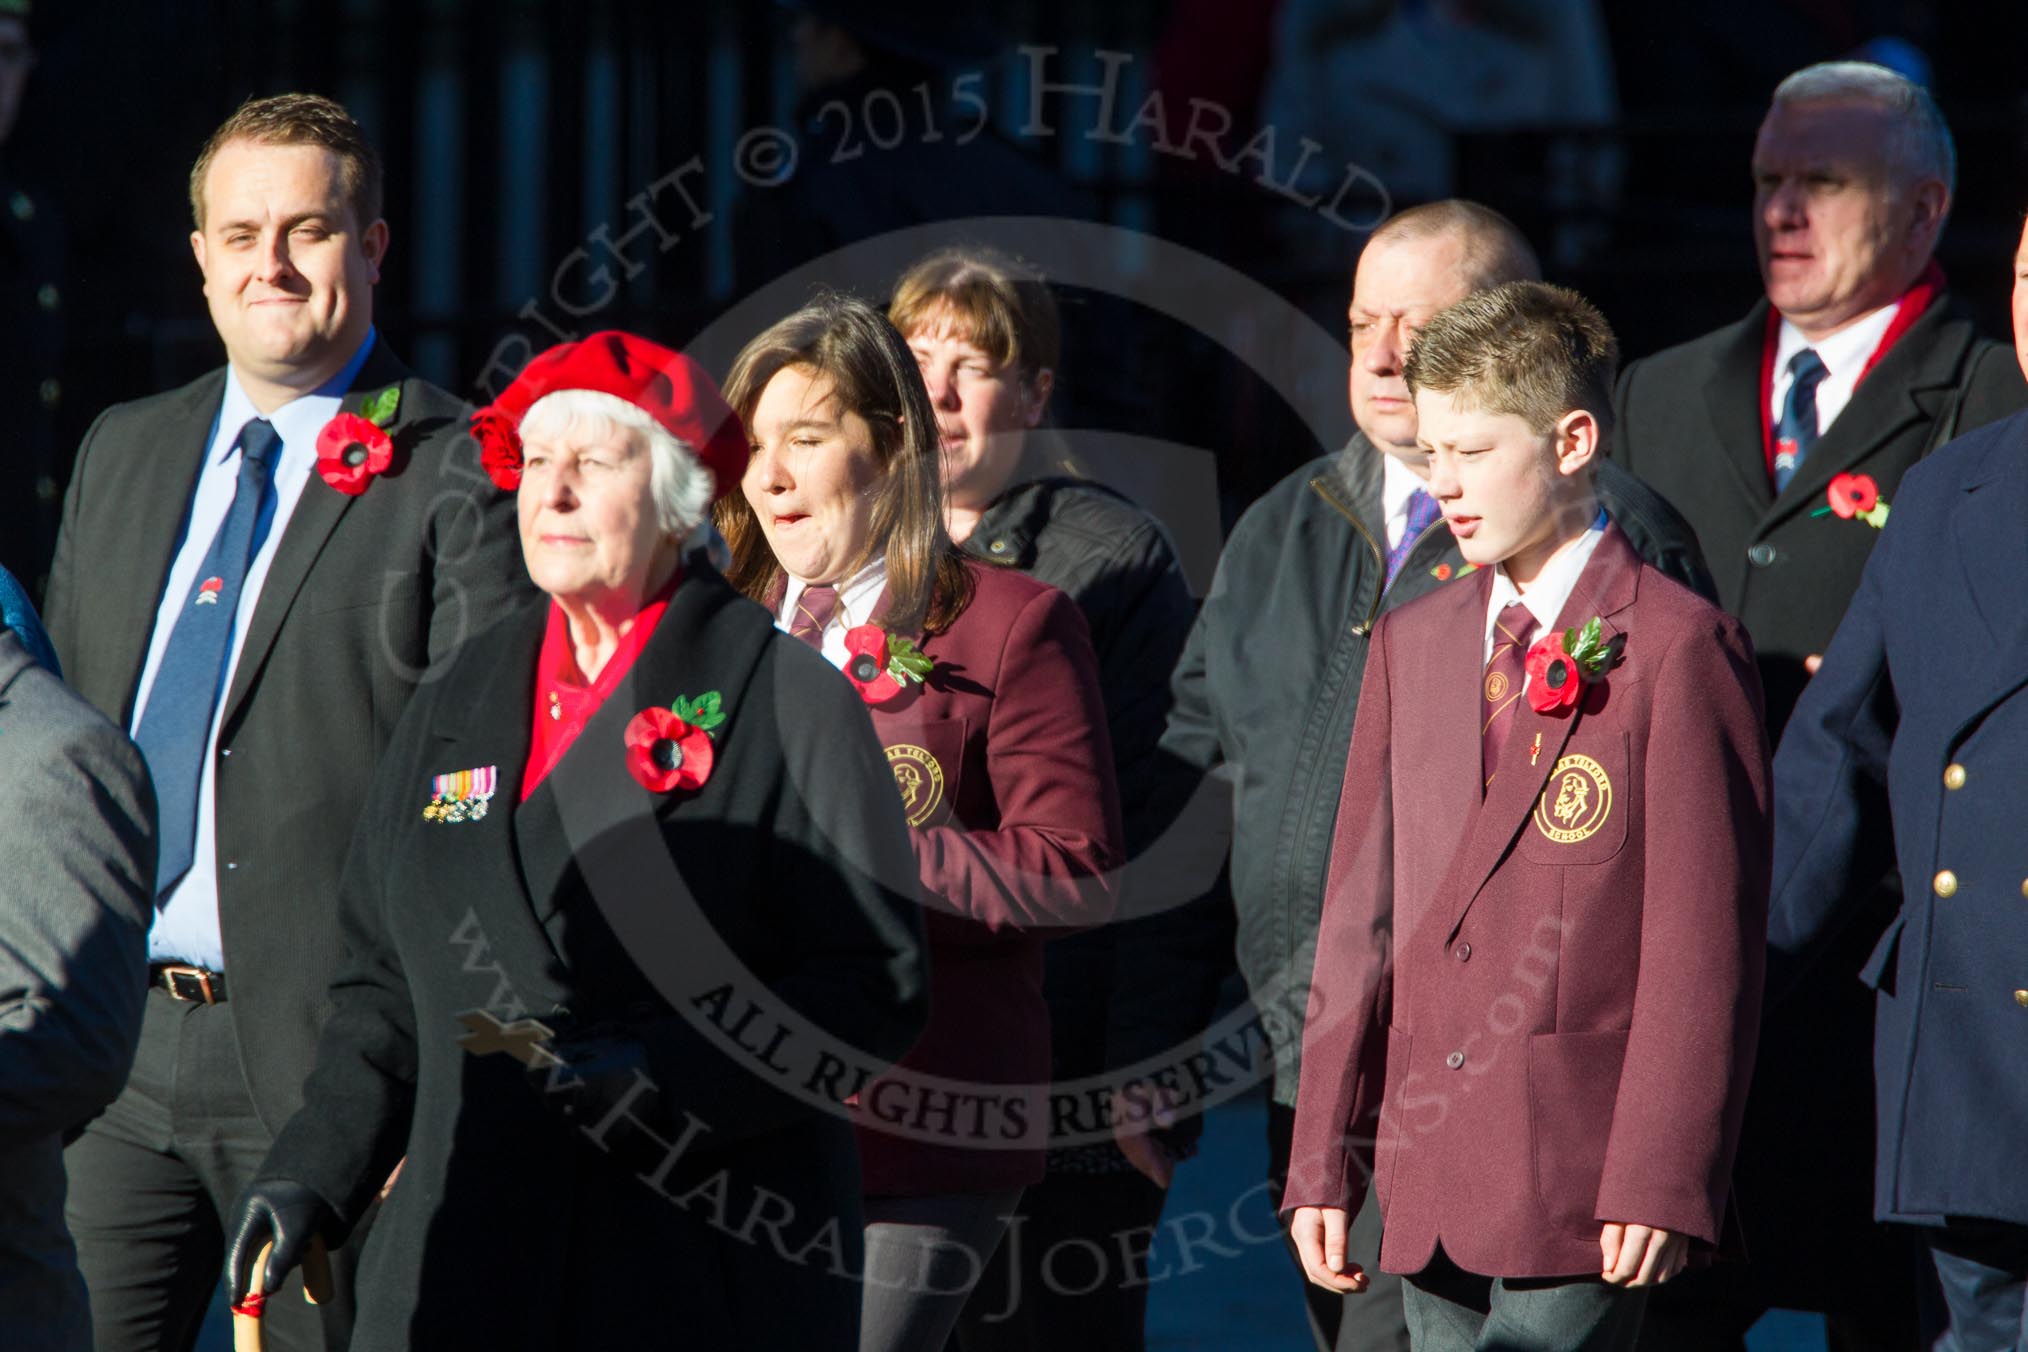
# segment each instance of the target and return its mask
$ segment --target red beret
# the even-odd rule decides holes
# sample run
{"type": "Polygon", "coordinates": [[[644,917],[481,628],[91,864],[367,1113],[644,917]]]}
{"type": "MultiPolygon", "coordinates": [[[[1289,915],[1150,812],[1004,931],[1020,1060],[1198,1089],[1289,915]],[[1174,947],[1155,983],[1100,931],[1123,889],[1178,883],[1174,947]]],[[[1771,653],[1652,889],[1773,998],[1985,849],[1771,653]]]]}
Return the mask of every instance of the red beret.
{"type": "Polygon", "coordinates": [[[522,458],[518,428],[527,411],[544,396],[558,391],[583,390],[611,394],[641,409],[680,442],[690,447],[714,477],[714,499],[730,490],[743,474],[748,452],[747,434],[709,374],[690,357],[622,331],[604,331],[575,342],[562,343],[535,357],[493,403],[473,416],[472,429],[481,446],[484,468],[497,485],[510,490],[519,486],[522,458]]]}

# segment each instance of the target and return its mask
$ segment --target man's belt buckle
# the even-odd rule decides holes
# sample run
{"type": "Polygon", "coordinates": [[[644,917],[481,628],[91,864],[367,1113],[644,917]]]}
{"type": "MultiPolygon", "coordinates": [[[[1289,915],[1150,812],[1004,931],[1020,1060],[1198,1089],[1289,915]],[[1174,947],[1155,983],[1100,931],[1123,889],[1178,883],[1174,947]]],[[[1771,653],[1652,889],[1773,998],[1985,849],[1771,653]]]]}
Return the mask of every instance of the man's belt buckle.
{"type": "Polygon", "coordinates": [[[217,1003],[213,992],[211,974],[202,968],[178,965],[165,965],[160,969],[165,980],[166,988],[174,998],[209,1005],[217,1003]]]}

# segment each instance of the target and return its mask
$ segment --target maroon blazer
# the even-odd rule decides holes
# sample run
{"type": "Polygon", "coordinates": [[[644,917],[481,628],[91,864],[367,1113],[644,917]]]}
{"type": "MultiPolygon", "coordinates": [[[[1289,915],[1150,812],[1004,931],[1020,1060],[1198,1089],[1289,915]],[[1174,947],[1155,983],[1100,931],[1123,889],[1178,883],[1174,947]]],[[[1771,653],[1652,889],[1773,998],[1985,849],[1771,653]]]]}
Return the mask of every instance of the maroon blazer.
{"type": "Polygon", "coordinates": [[[1283,1204],[1358,1208],[1370,1175],[1383,1210],[1382,1269],[1407,1275],[1426,1267],[1438,1244],[1465,1270],[1499,1277],[1555,1277],[1598,1273],[1602,1221],[1656,1225],[1716,1243],[1758,1030],[1771,850],[1769,758],[1751,644],[1739,623],[1642,562],[1617,528],[1609,526],[1557,623],[1561,629],[1601,616],[1606,634],[1625,637],[1621,660],[1575,709],[1548,716],[1517,704],[1495,781],[1481,800],[1481,680],[1491,570],[1390,613],[1374,630],[1341,799],[1305,1034],[1292,1168],[1283,1204]]]}
{"type": "Polygon", "coordinates": [[[969,561],[975,598],[950,628],[920,645],[935,665],[925,683],[869,710],[902,794],[916,849],[930,942],[931,1012],[929,1027],[897,1068],[956,1082],[933,1090],[883,1076],[859,1094],[862,1114],[978,1144],[954,1147],[903,1137],[870,1120],[859,1131],[865,1191],[872,1196],[1000,1192],[1040,1179],[1048,1129],[1049,1021],[1041,990],[1043,945],[1052,931],[1104,923],[1112,906],[1109,876],[1124,858],[1120,810],[1096,660],[1081,611],[1060,591],[1012,570],[969,561]]]}

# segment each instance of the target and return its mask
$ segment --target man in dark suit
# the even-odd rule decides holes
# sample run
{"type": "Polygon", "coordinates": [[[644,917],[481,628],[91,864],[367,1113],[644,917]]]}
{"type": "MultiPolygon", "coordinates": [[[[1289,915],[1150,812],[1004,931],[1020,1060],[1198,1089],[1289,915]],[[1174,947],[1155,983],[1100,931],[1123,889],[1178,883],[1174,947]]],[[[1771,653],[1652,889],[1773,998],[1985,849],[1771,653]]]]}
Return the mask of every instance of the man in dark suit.
{"type": "MultiPolygon", "coordinates": [[[[192,172],[193,248],[229,365],[180,390],[105,411],[85,438],[68,494],[48,596],[48,620],[68,677],[83,695],[135,736],[155,781],[162,824],[145,1018],[135,1070],[123,1094],[69,1151],[70,1211],[100,1347],[191,1347],[221,1260],[220,1220],[299,1101],[340,948],[334,895],[346,847],[380,751],[424,674],[526,587],[507,502],[486,485],[459,401],[413,377],[372,329],[372,288],[388,243],[377,157],[345,110],[320,97],[288,95],[247,104],[214,134],[192,172]]],[[[343,1294],[323,1329],[297,1294],[275,1306],[270,1346],[342,1345],[348,1322],[343,1294]]]]}
{"type": "MultiPolygon", "coordinates": [[[[1755,235],[1766,296],[1741,322],[1628,366],[1618,389],[1615,457],[1666,494],[1693,524],[1717,575],[1721,604],[1746,623],[1758,653],[1772,736],[1777,737],[1851,597],[1878,535],[1875,502],[1893,504],[1904,472],[1949,438],[2022,408],[2028,392],[2008,351],[1978,336],[1931,257],[1951,204],[1956,160],[1948,129],[1925,91],[1881,67],[1836,62],[1802,70],[1778,86],[1754,148],[1755,235]]],[[[1654,1348],[1731,1346],[1768,1305],[1824,1309],[1854,1347],[1900,1348],[1914,1337],[1914,1307],[1903,1281],[1851,1282],[1852,1268],[1901,1273],[1915,1260],[1910,1247],[1872,1225],[1865,1206],[1871,1146],[1849,1123],[1866,1121],[1870,1049],[1861,1037],[1870,996],[1852,978],[1866,951],[1849,947],[1825,961],[1806,993],[1770,1020],[1740,1168],[1739,1209],[1753,1268],[1722,1265],[1677,1285],[1653,1302],[1647,1337],[1654,1348]]],[[[1889,888],[1873,898],[1884,920],[1897,903],[1889,888]]]]}
{"type": "MultiPolygon", "coordinates": [[[[1346,446],[1297,470],[1251,507],[1235,526],[1172,682],[1174,701],[1160,749],[1185,767],[1173,786],[1192,786],[1223,767],[1233,778],[1230,886],[1240,968],[1269,1031],[1277,1064],[1268,1121],[1268,1183],[1276,1196],[1283,1190],[1293,1124],[1301,1025],[1342,777],[1371,631],[1382,614],[1472,573],[1425,486],[1414,409],[1401,373],[1414,335],[1435,313],[1480,288],[1541,277],[1535,253],[1507,218],[1475,202],[1449,200],[1408,209],[1376,229],[1357,262],[1348,309],[1350,336],[1349,399],[1358,432],[1346,446]]],[[[1694,536],[1666,502],[1632,475],[1609,463],[1599,466],[1599,501],[1639,552],[1667,574],[1708,595],[1712,587],[1694,536]]],[[[1312,1335],[1326,1352],[1391,1352],[1406,1345],[1397,1284],[1377,1275],[1372,1290],[1357,1301],[1305,1284],[1312,1335]]],[[[1167,957],[1178,990],[1220,978],[1178,953],[1167,957]]],[[[1377,1210],[1360,1213],[1354,1248],[1370,1260],[1378,1245],[1377,1210]]]]}
{"type": "MultiPolygon", "coordinates": [[[[1776,759],[1776,877],[1783,881],[1770,906],[1771,977],[1816,955],[1841,925],[1856,922],[1873,951],[1860,976],[1875,995],[1877,1153],[1873,1205],[1878,1220],[1918,1227],[1945,1302],[1920,1345],[1963,1350],[2028,1346],[2028,1174],[2020,1166],[2028,1139],[2028,926],[2022,914],[2028,874],[2028,784],[2019,771],[2028,743],[2028,447],[2028,413],[1963,436],[1907,475],[1851,605],[1795,711],[1776,759]],[[1910,885],[1904,909],[1886,928],[1866,923],[1865,902],[1877,878],[1896,862],[1910,885]]],[[[2013,293],[2017,351],[2028,362],[2028,236],[2024,236],[2013,293]]]]}
{"type": "Polygon", "coordinates": [[[1416,1352],[1633,1348],[1648,1288],[1681,1270],[1692,1244],[1717,1242],[1757,1029],[1769,848],[1768,754],[1750,645],[1739,623],[1644,563],[1597,504],[1591,468],[1608,436],[1615,342],[1602,317],[1575,292],[1518,282],[1460,300],[1425,327],[1406,366],[1434,495],[1475,576],[1385,616],[1374,631],[1337,821],[1314,972],[1285,1212],[1311,1280],[1336,1291],[1359,1292],[1367,1276],[1347,1255],[1349,1220],[1372,1181],[1382,1209],[1381,1266],[1404,1277],[1404,1308],[1416,1352]],[[1379,1110],[1377,1143],[1362,1127],[1379,1110]]]}
{"type": "Polygon", "coordinates": [[[1619,386],[1613,457],[1653,485],[1691,521],[1716,574],[1722,604],[1747,624],[1759,656],[1772,728],[1779,732],[1807,677],[1806,661],[1824,650],[1878,533],[1863,519],[1823,511],[1834,478],[1864,474],[1890,503],[1905,470],[1944,441],[2028,405],[2028,389],[2006,348],[1979,337],[1932,257],[1953,197],[1957,165],[1949,131],[1925,90],[1878,66],[1843,62],[1806,68],[1778,86],[1754,149],[1754,231],[1765,295],[1742,321],[1627,366],[1619,386]]]}

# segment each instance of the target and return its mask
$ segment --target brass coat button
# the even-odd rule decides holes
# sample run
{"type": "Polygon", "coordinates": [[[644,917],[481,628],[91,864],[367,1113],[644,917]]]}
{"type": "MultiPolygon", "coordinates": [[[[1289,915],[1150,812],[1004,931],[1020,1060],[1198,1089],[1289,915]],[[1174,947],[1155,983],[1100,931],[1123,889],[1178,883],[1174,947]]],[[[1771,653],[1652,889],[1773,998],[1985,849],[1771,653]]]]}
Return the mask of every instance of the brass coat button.
{"type": "Polygon", "coordinates": [[[1949,790],[1956,790],[1962,788],[1966,782],[1967,772],[1962,764],[1954,763],[1949,765],[1944,773],[1944,785],[1949,790]]]}
{"type": "Polygon", "coordinates": [[[2014,993],[2014,998],[2017,1004],[2028,1009],[2028,990],[2016,990],[2014,993]]]}
{"type": "Polygon", "coordinates": [[[1933,887],[1937,896],[1941,898],[1948,898],[1954,895],[1958,887],[1958,881],[1954,873],[1947,869],[1939,872],[1934,878],[1933,887]]]}

